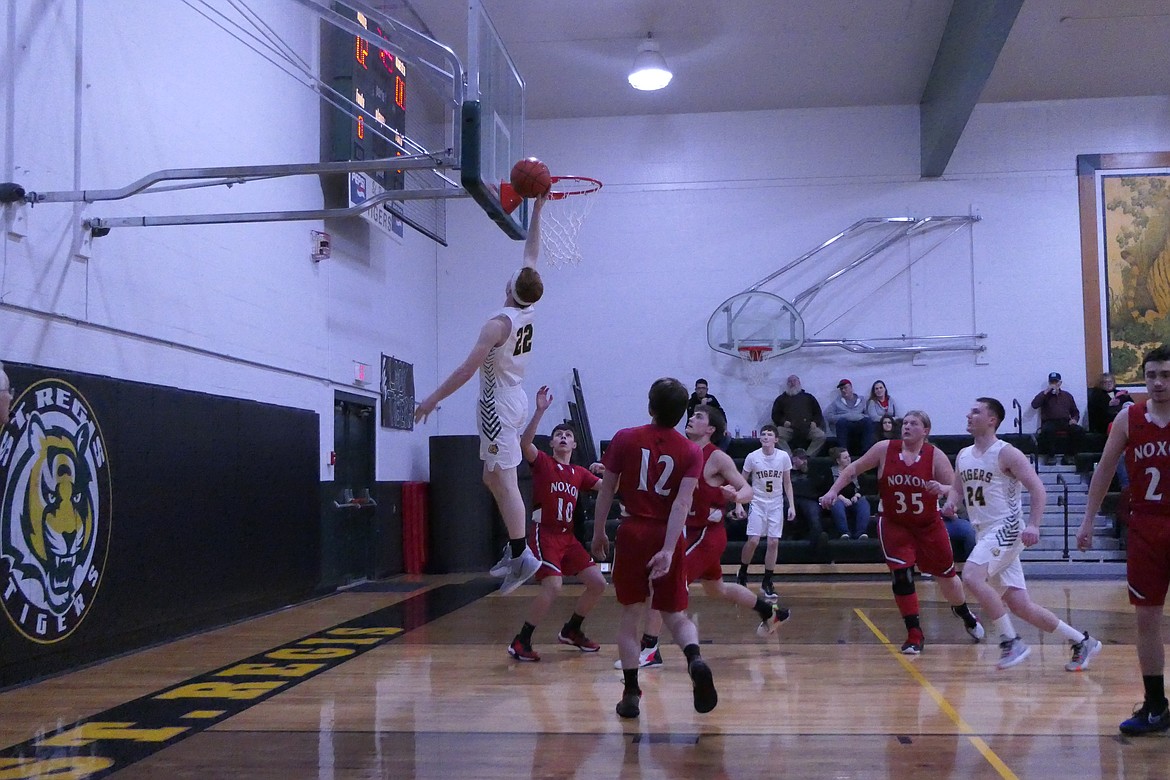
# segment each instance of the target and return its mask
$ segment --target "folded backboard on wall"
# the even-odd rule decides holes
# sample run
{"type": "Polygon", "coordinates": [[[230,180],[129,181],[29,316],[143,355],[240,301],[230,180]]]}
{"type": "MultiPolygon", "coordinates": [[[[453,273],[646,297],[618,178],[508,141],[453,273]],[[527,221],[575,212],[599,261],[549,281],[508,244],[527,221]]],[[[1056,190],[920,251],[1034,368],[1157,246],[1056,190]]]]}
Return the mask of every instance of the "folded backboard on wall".
{"type": "Polygon", "coordinates": [[[381,426],[385,428],[404,430],[414,430],[415,391],[413,373],[413,365],[382,353],[381,358],[381,426]]]}

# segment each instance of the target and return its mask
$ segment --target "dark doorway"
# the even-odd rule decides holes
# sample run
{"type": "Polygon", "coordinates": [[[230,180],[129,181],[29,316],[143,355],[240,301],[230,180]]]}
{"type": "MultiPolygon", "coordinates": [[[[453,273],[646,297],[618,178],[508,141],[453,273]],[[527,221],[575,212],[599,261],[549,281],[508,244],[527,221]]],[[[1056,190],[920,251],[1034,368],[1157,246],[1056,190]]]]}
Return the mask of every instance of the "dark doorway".
{"type": "Polygon", "coordinates": [[[337,503],[346,503],[355,499],[359,501],[368,500],[375,481],[375,438],[376,420],[374,400],[337,391],[335,398],[334,429],[334,450],[336,454],[334,473],[335,485],[338,491],[337,503]]]}
{"type": "Polygon", "coordinates": [[[324,494],[324,511],[322,527],[322,586],[337,587],[372,577],[375,565],[374,542],[377,505],[373,497],[375,482],[375,441],[376,419],[374,399],[336,391],[334,410],[334,480],[324,494]]]}

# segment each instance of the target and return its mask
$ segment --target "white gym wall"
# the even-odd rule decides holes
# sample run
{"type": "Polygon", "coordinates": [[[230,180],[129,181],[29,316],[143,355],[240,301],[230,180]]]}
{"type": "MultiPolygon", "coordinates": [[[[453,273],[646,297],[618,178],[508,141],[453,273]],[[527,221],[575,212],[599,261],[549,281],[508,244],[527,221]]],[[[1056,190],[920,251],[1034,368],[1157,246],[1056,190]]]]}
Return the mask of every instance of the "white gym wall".
{"type": "MultiPolygon", "coordinates": [[[[1036,430],[1036,418],[1028,407],[1051,371],[1059,371],[1083,410],[1086,394],[1076,156],[1085,153],[1158,151],[1170,148],[1170,97],[977,106],[942,180],[920,180],[917,106],[585,119],[528,123],[527,148],[557,172],[591,175],[606,182],[581,235],[585,261],[578,268],[548,271],[538,324],[542,337],[528,373],[530,389],[549,382],[565,398],[572,367],[580,369],[595,438],[609,438],[617,428],[645,422],[646,391],[655,377],[672,374],[688,385],[703,376],[729,413],[729,424],[746,432],[767,422],[772,402],[789,372],[801,375],[805,387],[826,407],[840,378],[849,377],[862,395],[876,378],[885,380],[901,409],[925,408],[937,433],[963,433],[966,411],[976,395],[996,395],[1007,407],[1017,397],[1025,408],[1024,431],[1036,430]],[[982,216],[969,237],[962,231],[916,266],[915,322],[934,328],[917,334],[970,332],[972,256],[977,330],[988,334],[985,366],[971,353],[928,354],[915,366],[910,355],[859,356],[837,348],[803,349],[770,362],[772,381],[760,388],[748,387],[738,361],[708,349],[705,324],[715,307],[863,217],[969,214],[982,216]]],[[[440,299],[461,297],[466,302],[440,324],[440,367],[444,371],[470,343],[477,320],[502,298],[501,285],[519,256],[518,248],[496,258],[482,251],[459,274],[440,274],[440,299]]],[[[441,268],[485,227],[474,213],[453,209],[450,221],[453,248],[442,255],[441,268]]],[[[445,431],[471,430],[472,399],[469,393],[448,403],[445,431]]],[[[893,284],[866,304],[880,321],[884,306],[902,312],[909,298],[893,284]]],[[[830,305],[835,285],[875,289],[864,268],[833,285],[817,305],[830,305]]],[[[853,334],[843,325],[825,336],[874,336],[872,326],[853,334]]]]}
{"type": "MultiPolygon", "coordinates": [[[[1079,233],[1075,155],[1170,150],[1170,97],[978,106],[941,181],[919,181],[917,106],[543,121],[528,124],[527,147],[558,172],[592,175],[606,182],[580,238],[586,260],[578,269],[548,270],[528,391],[549,382],[559,398],[550,417],[564,415],[572,367],[580,369],[595,438],[644,420],[646,388],[657,376],[706,377],[736,424],[746,431],[763,423],[784,376],[795,371],[824,405],[839,378],[851,377],[860,393],[880,377],[903,408],[926,408],[940,433],[961,432],[964,412],[977,393],[1027,402],[1055,369],[1083,406],[1085,389],[1079,233]],[[748,389],[738,363],[707,348],[705,325],[715,306],[862,217],[972,213],[982,216],[971,236],[955,235],[941,264],[928,256],[916,269],[916,322],[970,310],[971,283],[948,284],[976,267],[977,330],[989,333],[986,365],[977,365],[973,354],[929,355],[917,366],[909,356],[859,357],[838,349],[803,350],[776,361],[769,385],[748,389]]],[[[329,479],[334,391],[343,389],[375,397],[381,352],[414,363],[417,394],[422,398],[463,359],[485,317],[503,301],[503,284],[520,260],[522,244],[509,240],[470,200],[449,203],[447,249],[408,229],[400,242],[360,224],[280,223],[225,226],[121,228],[85,247],[79,221],[96,216],[318,208],[321,192],[315,176],[80,206],[53,204],[5,209],[0,270],[0,358],[311,409],[321,414],[322,479],[329,479]],[[316,265],[309,259],[309,230],[325,228],[333,235],[333,257],[316,265]],[[353,383],[353,360],[369,364],[374,375],[365,389],[353,383]]],[[[119,187],[161,168],[308,162],[319,159],[319,106],[315,95],[179,3],[151,1],[16,0],[0,12],[0,178],[39,191],[119,187]]],[[[429,435],[474,433],[474,380],[414,433],[378,429],[378,480],[427,479],[429,435]]],[[[285,0],[252,3],[310,63],[317,59],[317,20],[285,0]]],[[[873,306],[905,307],[907,296],[892,292],[873,306]]],[[[971,327],[964,314],[951,333],[971,327]]]]}

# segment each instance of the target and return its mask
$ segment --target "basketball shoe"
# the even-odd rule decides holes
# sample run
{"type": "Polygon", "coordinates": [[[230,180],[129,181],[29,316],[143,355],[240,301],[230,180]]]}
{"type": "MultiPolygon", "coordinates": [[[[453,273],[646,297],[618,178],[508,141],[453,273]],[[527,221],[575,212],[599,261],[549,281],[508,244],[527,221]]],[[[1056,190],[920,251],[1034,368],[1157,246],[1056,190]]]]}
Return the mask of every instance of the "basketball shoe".
{"type": "Polygon", "coordinates": [[[1015,666],[1023,661],[1030,655],[1031,649],[1019,636],[1012,639],[1000,642],[1001,654],[1000,660],[997,664],[997,669],[1004,670],[1015,666]]]}
{"type": "Polygon", "coordinates": [[[563,629],[558,635],[558,642],[576,647],[583,652],[591,653],[599,651],[601,645],[591,640],[578,629],[567,631],[563,629]]]}
{"type": "Polygon", "coordinates": [[[713,681],[713,677],[709,667],[702,658],[695,658],[688,666],[688,672],[693,684],[693,701],[695,710],[700,713],[706,713],[712,711],[717,706],[718,696],[713,681]]]}
{"type": "Polygon", "coordinates": [[[526,547],[523,553],[519,558],[515,558],[510,562],[509,567],[499,591],[501,595],[506,595],[514,591],[534,575],[542,565],[530,549],[526,547]]]}
{"type": "Polygon", "coordinates": [[[1165,702],[1163,703],[1159,712],[1147,702],[1144,702],[1135,709],[1132,716],[1121,723],[1119,729],[1123,734],[1132,735],[1140,735],[1170,730],[1170,710],[1165,702]]]}
{"type": "Polygon", "coordinates": [[[511,568],[512,556],[510,544],[505,544],[501,559],[494,565],[493,565],[489,571],[490,576],[501,578],[505,576],[511,568]]]}
{"type": "Polygon", "coordinates": [[[769,580],[764,580],[761,586],[761,592],[765,601],[774,602],[778,600],[778,597],[774,590],[773,583],[769,580]]]}
{"type": "Polygon", "coordinates": [[[641,690],[629,691],[623,691],[622,697],[616,707],[616,711],[619,716],[623,718],[637,718],[641,712],[639,707],[641,694],[641,690]]]}
{"type": "Polygon", "coordinates": [[[1102,643],[1085,632],[1083,640],[1071,646],[1071,658],[1065,667],[1068,672],[1081,671],[1088,668],[1091,660],[1102,650],[1102,643]]]}
{"type": "Polygon", "coordinates": [[[757,636],[763,638],[775,634],[779,625],[785,622],[789,619],[791,614],[789,609],[773,604],[771,616],[759,624],[756,630],[757,636]]]}
{"type": "Polygon", "coordinates": [[[519,661],[536,662],[540,661],[540,655],[529,645],[525,645],[518,634],[508,648],[509,655],[519,661]]]}
{"type": "MultiPolygon", "coordinates": [[[[640,650],[639,659],[639,668],[658,667],[663,665],[662,658],[657,644],[651,648],[644,648],[640,650]]],[[[622,663],[620,658],[614,662],[614,669],[622,669],[622,663]]]]}
{"type": "Polygon", "coordinates": [[[901,653],[908,655],[918,655],[922,653],[924,646],[924,635],[920,628],[909,628],[907,639],[901,646],[901,653]]]}

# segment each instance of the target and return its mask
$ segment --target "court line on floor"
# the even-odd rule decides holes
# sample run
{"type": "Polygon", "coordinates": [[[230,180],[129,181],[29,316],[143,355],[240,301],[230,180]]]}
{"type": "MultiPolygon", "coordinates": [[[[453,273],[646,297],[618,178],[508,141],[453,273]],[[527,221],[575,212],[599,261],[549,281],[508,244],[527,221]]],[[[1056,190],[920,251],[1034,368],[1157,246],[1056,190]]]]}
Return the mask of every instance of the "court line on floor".
{"type": "Polygon", "coordinates": [[[858,607],[853,611],[866,625],[882,644],[931,697],[945,714],[953,721],[958,728],[999,774],[1004,780],[1018,780],[1017,776],[963,718],[949,702],[910,661],[858,607]]]}
{"type": "Polygon", "coordinates": [[[55,776],[96,780],[132,765],[175,743],[205,731],[243,711],[282,694],[300,684],[497,591],[499,582],[482,578],[459,584],[443,585],[275,647],[68,724],[60,723],[21,743],[0,750],[0,778],[55,776]]]}

